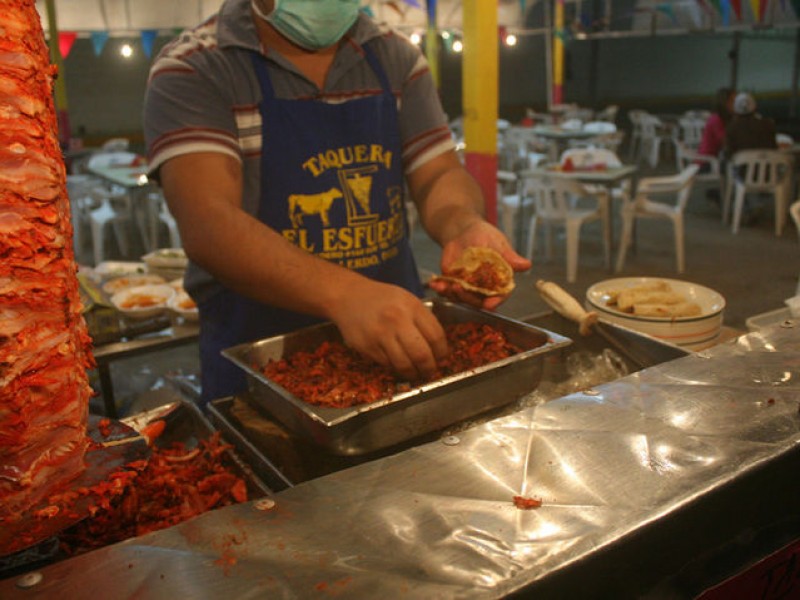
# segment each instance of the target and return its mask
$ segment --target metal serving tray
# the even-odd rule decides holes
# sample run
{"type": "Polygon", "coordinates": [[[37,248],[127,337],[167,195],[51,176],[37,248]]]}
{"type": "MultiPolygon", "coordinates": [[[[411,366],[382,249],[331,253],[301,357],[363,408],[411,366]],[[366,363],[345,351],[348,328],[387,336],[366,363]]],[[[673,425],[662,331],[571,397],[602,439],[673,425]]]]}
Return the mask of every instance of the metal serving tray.
{"type": "Polygon", "coordinates": [[[543,329],[496,314],[441,300],[430,300],[425,303],[444,325],[469,321],[490,324],[503,332],[510,342],[524,349],[521,353],[491,364],[437,380],[373,403],[346,408],[334,408],[311,405],[299,399],[266,377],[258,367],[298,351],[315,349],[324,341],[342,340],[338,330],[331,322],[287,334],[237,346],[224,350],[223,354],[246,372],[248,381],[248,400],[260,409],[264,409],[292,432],[339,455],[358,455],[388,447],[437,430],[515,401],[535,389],[541,378],[544,356],[571,343],[570,339],[543,329]]]}

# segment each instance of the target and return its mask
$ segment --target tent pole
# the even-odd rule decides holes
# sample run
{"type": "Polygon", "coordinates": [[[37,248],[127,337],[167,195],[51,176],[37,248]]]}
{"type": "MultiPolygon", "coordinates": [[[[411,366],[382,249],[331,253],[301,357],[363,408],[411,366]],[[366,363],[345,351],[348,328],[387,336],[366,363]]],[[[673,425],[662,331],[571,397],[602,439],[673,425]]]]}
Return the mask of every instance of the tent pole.
{"type": "Polygon", "coordinates": [[[557,105],[563,104],[564,100],[563,92],[564,72],[564,0],[555,0],[555,7],[553,49],[553,103],[557,105]]]}
{"type": "Polygon", "coordinates": [[[792,82],[790,102],[789,115],[793,118],[797,116],[798,90],[798,76],[800,73],[800,29],[797,29],[795,37],[795,52],[793,69],[792,74],[792,82]]]}
{"type": "Polygon", "coordinates": [[[728,55],[731,61],[730,84],[730,88],[737,91],[738,85],[738,70],[740,49],[741,33],[738,31],[734,31],[733,36],[733,43],[728,55]]]}
{"type": "Polygon", "coordinates": [[[55,4],[55,0],[45,0],[49,36],[48,41],[51,62],[57,67],[57,75],[54,82],[54,95],[59,128],[59,137],[62,147],[66,147],[71,136],[69,124],[67,95],[64,66],[59,44],[59,34],[55,4]]]}
{"type": "Polygon", "coordinates": [[[466,146],[465,161],[466,167],[476,180],[481,188],[485,202],[486,219],[493,224],[497,224],[497,134],[499,66],[498,19],[496,3],[483,0],[463,0],[463,13],[464,46],[463,55],[463,102],[465,142],[466,146]]]}
{"type": "Polygon", "coordinates": [[[425,53],[431,74],[437,89],[441,87],[439,62],[440,48],[439,36],[436,15],[436,6],[435,2],[431,8],[430,3],[428,9],[429,13],[425,41],[425,53]]]}
{"type": "Polygon", "coordinates": [[[544,5],[544,15],[546,32],[545,37],[545,49],[546,79],[547,111],[551,111],[554,103],[553,94],[553,61],[552,57],[553,35],[552,36],[553,28],[552,16],[550,8],[550,0],[545,0],[544,5]]]}

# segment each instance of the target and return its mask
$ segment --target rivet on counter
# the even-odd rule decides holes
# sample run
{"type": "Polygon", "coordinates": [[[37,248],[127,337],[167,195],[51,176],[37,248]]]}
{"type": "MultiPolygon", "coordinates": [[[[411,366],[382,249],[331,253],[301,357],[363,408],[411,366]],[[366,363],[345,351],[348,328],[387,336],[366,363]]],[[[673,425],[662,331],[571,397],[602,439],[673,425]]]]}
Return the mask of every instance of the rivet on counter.
{"type": "Polygon", "coordinates": [[[697,357],[699,358],[706,359],[712,358],[711,357],[711,353],[707,351],[703,351],[697,352],[693,355],[697,357]]]}
{"type": "Polygon", "coordinates": [[[23,589],[28,589],[33,587],[37,585],[43,581],[44,577],[41,572],[34,571],[26,574],[19,578],[16,583],[17,587],[23,589]]]}
{"type": "Polygon", "coordinates": [[[781,328],[791,329],[795,326],[795,322],[791,319],[788,319],[783,321],[780,325],[781,328]]]}
{"type": "Polygon", "coordinates": [[[588,389],[583,392],[585,395],[592,396],[599,396],[601,392],[595,389],[588,389]]]}
{"type": "Polygon", "coordinates": [[[446,436],[441,439],[442,443],[447,446],[454,446],[459,444],[461,440],[460,439],[460,438],[456,436],[450,435],[451,436],[446,436]]]}
{"type": "Polygon", "coordinates": [[[269,498],[264,498],[259,500],[254,503],[254,507],[258,510],[263,511],[270,510],[276,506],[276,502],[269,498]]]}

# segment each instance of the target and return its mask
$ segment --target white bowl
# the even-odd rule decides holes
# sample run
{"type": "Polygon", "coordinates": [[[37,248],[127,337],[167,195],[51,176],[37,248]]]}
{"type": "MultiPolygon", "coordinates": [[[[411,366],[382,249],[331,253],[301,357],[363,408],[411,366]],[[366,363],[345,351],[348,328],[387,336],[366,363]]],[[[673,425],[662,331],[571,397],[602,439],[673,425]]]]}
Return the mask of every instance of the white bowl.
{"type": "Polygon", "coordinates": [[[142,258],[146,265],[148,273],[160,276],[169,281],[178,278],[182,278],[188,265],[188,258],[182,248],[162,248],[145,255],[142,258]]]}
{"type": "Polygon", "coordinates": [[[167,284],[152,284],[126,288],[114,294],[111,298],[111,302],[120,313],[127,318],[138,319],[150,318],[163,313],[167,310],[169,300],[175,296],[175,290],[167,284]]]}
{"type": "Polygon", "coordinates": [[[725,300],[721,294],[707,287],[693,283],[674,279],[645,277],[632,277],[605,280],[591,286],[586,293],[586,310],[596,311],[602,320],[614,323],[692,351],[704,349],[714,344],[718,337],[722,326],[725,300]],[[697,303],[701,309],[701,315],[688,317],[648,317],[629,314],[608,305],[611,292],[655,281],[666,281],[674,292],[682,295],[689,301],[697,303]]]}
{"type": "Polygon", "coordinates": [[[161,248],[142,256],[142,259],[148,267],[175,270],[181,270],[186,268],[188,264],[188,259],[185,251],[181,248],[161,248]]]}
{"type": "Polygon", "coordinates": [[[146,285],[164,284],[167,281],[162,277],[150,274],[133,274],[112,279],[103,284],[102,288],[105,293],[111,295],[128,288],[146,285]]]}
{"type": "Polygon", "coordinates": [[[183,318],[187,321],[197,321],[199,318],[199,312],[197,307],[189,295],[184,291],[179,291],[170,298],[167,303],[168,307],[177,315],[183,318]]]}

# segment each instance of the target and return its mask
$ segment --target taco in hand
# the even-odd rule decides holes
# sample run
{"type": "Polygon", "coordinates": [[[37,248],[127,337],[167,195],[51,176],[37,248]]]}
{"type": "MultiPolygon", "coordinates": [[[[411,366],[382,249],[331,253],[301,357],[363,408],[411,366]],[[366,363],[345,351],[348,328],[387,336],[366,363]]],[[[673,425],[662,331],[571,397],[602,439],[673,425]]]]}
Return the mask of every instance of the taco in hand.
{"type": "Polygon", "coordinates": [[[441,280],[456,283],[466,290],[475,293],[485,296],[497,296],[509,294],[515,286],[513,269],[503,257],[495,250],[484,247],[468,247],[444,274],[432,277],[432,281],[441,280]]]}

